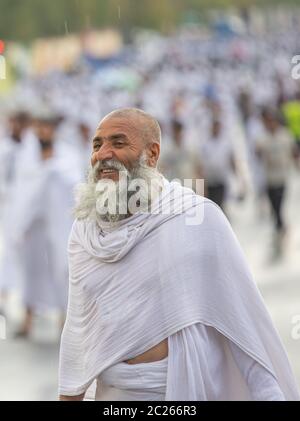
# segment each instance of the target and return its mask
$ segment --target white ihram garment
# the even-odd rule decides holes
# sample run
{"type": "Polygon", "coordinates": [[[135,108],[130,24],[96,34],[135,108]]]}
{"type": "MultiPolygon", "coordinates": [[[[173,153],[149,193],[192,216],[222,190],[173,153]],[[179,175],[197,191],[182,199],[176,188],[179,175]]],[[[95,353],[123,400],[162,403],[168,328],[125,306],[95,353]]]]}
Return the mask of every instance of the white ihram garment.
{"type": "Polygon", "coordinates": [[[241,355],[245,354],[276,379],[280,396],[280,389],[285,400],[299,399],[297,387],[284,349],[246,264],[243,254],[228,222],[221,210],[212,202],[195,195],[190,189],[183,188],[177,183],[170,183],[165,180],[164,189],[151,214],[136,214],[110,228],[106,223],[100,228],[95,221],[75,221],[69,241],[69,264],[70,272],[69,299],[67,317],[61,341],[59,379],[59,394],[72,396],[82,394],[98,378],[110,367],[140,355],[165,339],[173,335],[177,351],[169,350],[166,400],[236,400],[251,399],[249,380],[251,376],[250,367],[246,374],[239,366],[239,356],[231,350],[230,343],[234,344],[241,355]],[[173,207],[173,213],[156,213],[160,205],[170,203],[173,207]],[[203,210],[203,222],[191,218],[192,214],[203,210]],[[207,369],[211,365],[215,367],[214,375],[207,369]],[[185,208],[179,212],[181,199],[185,208]],[[208,336],[203,330],[203,326],[211,332],[208,336]]]}

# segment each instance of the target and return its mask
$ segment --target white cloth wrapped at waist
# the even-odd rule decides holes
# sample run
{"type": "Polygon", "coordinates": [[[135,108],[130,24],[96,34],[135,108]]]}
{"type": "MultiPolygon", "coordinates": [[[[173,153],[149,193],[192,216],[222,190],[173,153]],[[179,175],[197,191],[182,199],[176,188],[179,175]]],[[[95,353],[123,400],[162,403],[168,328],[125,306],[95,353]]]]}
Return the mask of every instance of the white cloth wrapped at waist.
{"type": "Polygon", "coordinates": [[[154,401],[165,400],[167,380],[168,361],[168,357],[158,361],[148,363],[130,364],[123,362],[117,364],[104,370],[99,377],[97,387],[95,399],[101,401],[114,400],[131,400],[154,401]]]}

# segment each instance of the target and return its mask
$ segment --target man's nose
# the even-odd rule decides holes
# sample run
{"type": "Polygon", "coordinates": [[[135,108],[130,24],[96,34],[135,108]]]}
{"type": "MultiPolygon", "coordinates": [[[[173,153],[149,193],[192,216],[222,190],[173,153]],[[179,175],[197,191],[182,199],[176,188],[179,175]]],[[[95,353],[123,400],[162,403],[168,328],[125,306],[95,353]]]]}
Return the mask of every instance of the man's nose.
{"type": "Polygon", "coordinates": [[[98,151],[93,153],[91,161],[92,165],[94,165],[99,161],[101,161],[111,159],[113,158],[113,154],[112,149],[108,146],[102,146],[98,151]]]}

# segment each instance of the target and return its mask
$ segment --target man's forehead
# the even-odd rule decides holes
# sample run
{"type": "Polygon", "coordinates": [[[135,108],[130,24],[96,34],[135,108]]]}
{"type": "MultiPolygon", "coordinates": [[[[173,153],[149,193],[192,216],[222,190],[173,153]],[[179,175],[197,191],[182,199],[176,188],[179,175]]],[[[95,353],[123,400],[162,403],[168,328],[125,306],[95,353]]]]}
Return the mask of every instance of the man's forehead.
{"type": "Polygon", "coordinates": [[[136,119],[131,118],[119,117],[107,117],[102,120],[99,124],[97,128],[97,131],[112,130],[117,129],[121,129],[125,131],[130,130],[138,130],[138,122],[134,120],[136,119]]]}

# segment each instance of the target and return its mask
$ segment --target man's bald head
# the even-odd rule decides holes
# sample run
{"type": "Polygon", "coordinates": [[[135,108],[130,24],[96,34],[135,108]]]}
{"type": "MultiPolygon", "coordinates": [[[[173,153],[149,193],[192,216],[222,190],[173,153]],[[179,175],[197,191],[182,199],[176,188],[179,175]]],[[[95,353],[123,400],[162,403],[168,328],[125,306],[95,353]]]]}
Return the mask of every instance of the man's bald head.
{"type": "Polygon", "coordinates": [[[158,121],[154,117],[147,113],[142,110],[135,108],[122,108],[113,111],[105,116],[100,123],[99,128],[103,122],[109,119],[123,119],[129,121],[134,128],[140,133],[141,138],[144,142],[145,146],[152,143],[161,143],[161,130],[158,121]]]}

